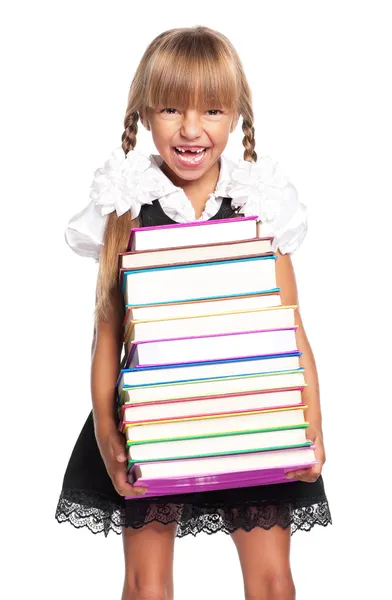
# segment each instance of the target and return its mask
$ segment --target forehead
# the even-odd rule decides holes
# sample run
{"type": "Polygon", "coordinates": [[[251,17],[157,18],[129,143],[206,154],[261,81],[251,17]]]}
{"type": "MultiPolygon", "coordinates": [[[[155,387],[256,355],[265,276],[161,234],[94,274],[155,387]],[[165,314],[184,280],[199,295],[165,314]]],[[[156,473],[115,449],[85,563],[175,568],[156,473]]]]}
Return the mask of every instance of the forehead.
{"type": "Polygon", "coordinates": [[[152,61],[145,83],[145,90],[144,101],[145,107],[149,106],[155,108],[159,106],[204,110],[213,108],[224,107],[229,110],[235,110],[239,102],[239,87],[236,72],[227,61],[214,59],[204,60],[200,56],[192,59],[180,55],[172,57],[171,61],[161,59],[152,61]]]}

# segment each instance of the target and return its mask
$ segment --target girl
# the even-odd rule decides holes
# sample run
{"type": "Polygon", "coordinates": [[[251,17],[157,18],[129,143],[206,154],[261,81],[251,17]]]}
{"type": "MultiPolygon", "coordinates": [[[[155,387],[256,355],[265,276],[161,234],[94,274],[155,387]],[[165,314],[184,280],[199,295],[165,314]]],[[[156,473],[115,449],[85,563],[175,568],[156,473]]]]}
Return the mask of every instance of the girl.
{"type": "Polygon", "coordinates": [[[306,436],[315,443],[318,466],[290,474],[293,481],[282,484],[143,499],[144,490],[127,482],[124,438],[116,428],[114,389],[120,367],[124,310],[122,295],[117,285],[117,254],[125,249],[131,227],[169,224],[256,214],[261,222],[260,236],[273,236],[278,285],[283,305],[298,304],[295,279],[290,254],[302,243],[307,227],[305,207],[299,203],[294,186],[277,172],[276,166],[269,157],[257,160],[250,90],[238,55],[226,37],[204,26],[163,32],[149,45],[136,72],[130,89],[121,146],[95,174],[88,206],[69,221],[65,240],[76,253],[99,260],[91,375],[92,409],[77,441],[67,468],[56,513],[59,522],[69,521],[76,527],[87,526],[93,533],[114,531],[123,535],[126,571],[122,600],[137,598],[173,598],[172,569],[174,539],[188,534],[224,532],[230,533],[238,551],[243,577],[246,598],[293,599],[295,594],[289,563],[290,535],[299,529],[310,530],[316,523],[325,526],[332,522],[320,472],[325,461],[317,374],[313,355],[302,324],[300,313],[296,309],[297,341],[308,385],[302,396],[308,407],[305,417],[310,424],[306,436]],[[222,154],[241,116],[245,153],[237,165],[222,154]],[[135,150],[139,119],[151,134],[159,154],[146,157],[135,150]],[[138,497],[125,502],[126,495],[138,497]]]}

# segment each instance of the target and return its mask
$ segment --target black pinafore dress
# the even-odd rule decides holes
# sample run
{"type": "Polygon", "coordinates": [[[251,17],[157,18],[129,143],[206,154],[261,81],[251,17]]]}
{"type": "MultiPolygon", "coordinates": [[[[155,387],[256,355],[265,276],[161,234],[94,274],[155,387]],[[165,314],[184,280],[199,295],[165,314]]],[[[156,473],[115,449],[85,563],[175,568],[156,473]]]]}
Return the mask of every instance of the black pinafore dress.
{"type": "MultiPolygon", "coordinates": [[[[139,528],[150,522],[178,523],[176,537],[203,532],[210,534],[221,531],[228,534],[240,528],[249,531],[256,526],[268,529],[275,525],[291,529],[291,534],[299,530],[311,530],[314,525],[326,526],[332,522],[322,476],[314,483],[295,481],[289,483],[156,497],[140,497],[127,501],[116,492],[102,460],[95,437],[92,411],[91,411],[76,442],[64,475],[63,484],[55,514],[57,522],[68,522],[78,528],[85,526],[94,533],[103,532],[106,537],[110,531],[121,533],[123,527],[139,528]]],[[[142,205],[139,217],[141,226],[155,226],[176,223],[164,213],[158,199],[150,205],[142,205]]],[[[212,219],[228,218],[234,216],[230,198],[224,198],[218,213],[212,219]]]]}

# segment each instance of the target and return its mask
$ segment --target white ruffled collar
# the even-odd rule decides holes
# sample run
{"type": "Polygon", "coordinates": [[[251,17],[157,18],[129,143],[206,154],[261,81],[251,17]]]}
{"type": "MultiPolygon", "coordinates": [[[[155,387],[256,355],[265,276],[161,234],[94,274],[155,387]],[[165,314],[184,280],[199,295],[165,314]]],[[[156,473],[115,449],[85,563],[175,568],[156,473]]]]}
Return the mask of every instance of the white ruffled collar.
{"type": "MultiPolygon", "coordinates": [[[[120,216],[129,210],[133,219],[137,217],[143,204],[149,204],[158,199],[165,213],[176,222],[190,222],[196,220],[193,206],[181,187],[177,187],[161,169],[162,157],[151,154],[147,156],[136,150],[130,151],[125,157],[123,149],[121,145],[112,152],[111,157],[105,162],[103,167],[96,170],[91,187],[90,198],[99,207],[103,217],[114,211],[120,216]]],[[[202,216],[197,220],[208,220],[218,212],[222,198],[227,197],[232,198],[232,206],[246,216],[257,216],[259,220],[269,222],[274,221],[278,223],[284,204],[286,217],[288,212],[294,214],[300,205],[294,187],[291,191],[289,207],[284,192],[289,183],[286,177],[279,173],[277,163],[269,156],[260,157],[255,163],[241,159],[237,164],[223,155],[220,158],[220,171],[215,191],[209,195],[202,216]]]]}
{"type": "Polygon", "coordinates": [[[175,185],[160,168],[163,162],[162,156],[153,154],[151,157],[151,168],[157,171],[158,176],[163,179],[166,179],[165,194],[159,198],[159,202],[164,212],[173,220],[177,222],[186,222],[207,220],[214,216],[218,211],[223,197],[227,197],[227,189],[231,180],[230,176],[235,164],[223,155],[219,158],[220,169],[217,183],[214,192],[209,194],[203,212],[200,217],[196,220],[195,211],[191,202],[182,188],[175,185]]]}

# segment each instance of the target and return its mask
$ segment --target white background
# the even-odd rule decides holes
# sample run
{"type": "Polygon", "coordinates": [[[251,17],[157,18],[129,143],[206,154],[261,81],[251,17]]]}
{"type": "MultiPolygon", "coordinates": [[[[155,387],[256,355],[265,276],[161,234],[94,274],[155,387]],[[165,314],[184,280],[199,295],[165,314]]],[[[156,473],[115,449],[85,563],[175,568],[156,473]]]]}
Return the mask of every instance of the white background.
{"type": "MultiPolygon", "coordinates": [[[[230,38],[240,54],[253,92],[258,155],[271,154],[296,186],[301,200],[308,206],[309,232],[306,241],[293,257],[304,324],[318,363],[327,457],[323,475],[334,523],[331,527],[296,533],[292,539],[292,566],[299,600],[387,597],[389,574],[386,554],[390,541],[390,336],[391,268],[388,262],[391,234],[391,124],[390,57],[392,53],[388,2],[310,1],[262,1],[245,3],[93,1],[42,2],[10,2],[1,20],[2,91],[1,130],[1,351],[2,461],[1,526],[3,598],[120,599],[124,564],[121,537],[111,533],[107,539],[53,520],[66,463],[90,408],[89,374],[96,264],[71,253],[62,235],[68,219],[86,205],[93,173],[120,143],[128,90],[134,71],[147,45],[159,32],[173,27],[203,24],[220,30],[230,38]]],[[[178,600],[225,598],[239,600],[242,596],[242,579],[235,548],[228,535],[200,536],[175,540],[175,592],[178,600]]],[[[237,161],[242,152],[240,126],[231,139],[226,154],[237,161]]],[[[147,131],[139,135],[138,149],[155,152],[147,131]]]]}

